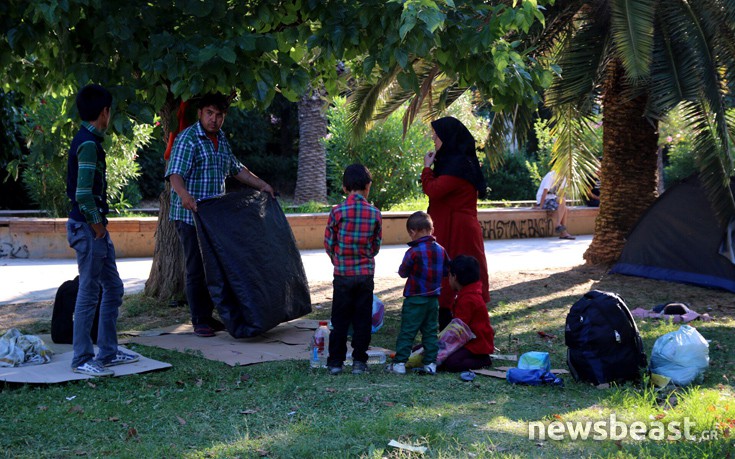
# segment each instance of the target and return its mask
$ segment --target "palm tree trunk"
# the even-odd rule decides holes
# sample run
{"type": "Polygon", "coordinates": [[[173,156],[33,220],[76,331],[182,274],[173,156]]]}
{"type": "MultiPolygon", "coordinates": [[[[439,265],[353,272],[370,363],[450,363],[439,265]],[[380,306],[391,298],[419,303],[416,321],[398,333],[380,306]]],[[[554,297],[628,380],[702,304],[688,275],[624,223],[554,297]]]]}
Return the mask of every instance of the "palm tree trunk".
{"type": "Polygon", "coordinates": [[[592,243],[584,255],[584,259],[593,264],[612,264],[620,257],[627,236],[642,214],[658,196],[657,183],[657,126],[644,117],[647,96],[643,95],[630,99],[626,99],[624,73],[621,62],[613,60],[608,66],[606,84],[603,95],[603,156],[601,168],[601,200],[592,243]]]}
{"type": "Polygon", "coordinates": [[[300,204],[311,201],[325,203],[327,199],[326,178],[326,154],[324,145],[322,141],[327,133],[327,121],[324,111],[324,102],[318,90],[309,89],[298,103],[299,139],[298,168],[294,202],[300,204]]]}
{"type": "MultiPolygon", "coordinates": [[[[171,188],[170,183],[166,180],[164,189],[159,198],[159,215],[157,227],[155,234],[155,244],[151,271],[145,285],[144,295],[161,300],[168,300],[174,298],[181,297],[184,290],[184,273],[183,252],[173,222],[169,221],[170,198],[171,188]]],[[[170,91],[160,113],[165,140],[173,127],[171,123],[176,123],[176,111],[179,104],[170,91]]]]}

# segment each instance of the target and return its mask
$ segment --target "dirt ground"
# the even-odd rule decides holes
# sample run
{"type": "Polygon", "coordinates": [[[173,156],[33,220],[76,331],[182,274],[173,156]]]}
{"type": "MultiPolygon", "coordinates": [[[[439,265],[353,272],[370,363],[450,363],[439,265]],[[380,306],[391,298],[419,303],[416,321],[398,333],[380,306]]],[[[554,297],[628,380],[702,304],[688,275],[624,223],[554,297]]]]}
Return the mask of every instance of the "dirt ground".
{"type": "MultiPolygon", "coordinates": [[[[529,270],[491,274],[491,304],[506,303],[524,303],[532,306],[557,303],[560,307],[571,306],[575,300],[591,289],[615,292],[623,297],[631,310],[638,307],[649,309],[658,304],[675,301],[688,303],[692,309],[700,313],[706,312],[715,318],[735,319],[735,295],[729,292],[627,276],[607,274],[605,269],[583,265],[572,268],[529,270]]],[[[49,333],[53,304],[48,302],[0,306],[0,332],[14,327],[30,333],[49,333]]],[[[186,307],[174,308],[159,305],[154,314],[150,309],[128,306],[128,300],[120,318],[119,329],[145,329],[189,321],[186,307]]],[[[397,278],[375,278],[375,292],[386,304],[389,309],[400,308],[404,281],[397,278]]],[[[310,285],[312,303],[316,316],[328,316],[332,292],[331,282],[318,282],[310,285]]]]}

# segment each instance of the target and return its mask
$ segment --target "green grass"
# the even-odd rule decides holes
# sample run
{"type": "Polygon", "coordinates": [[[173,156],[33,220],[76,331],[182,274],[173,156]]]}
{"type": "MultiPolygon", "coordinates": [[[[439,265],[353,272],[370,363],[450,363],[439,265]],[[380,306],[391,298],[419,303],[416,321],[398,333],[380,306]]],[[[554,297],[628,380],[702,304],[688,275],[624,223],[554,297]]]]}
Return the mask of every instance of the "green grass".
{"type": "MultiPolygon", "coordinates": [[[[712,322],[695,325],[710,342],[711,365],[701,385],[662,395],[645,385],[628,385],[602,390],[573,381],[567,374],[564,388],[513,386],[503,380],[480,376],[472,382],[463,382],[454,374],[396,376],[384,374],[375,366],[368,375],[330,377],[323,371],[310,371],[307,361],[275,362],[235,368],[199,357],[196,353],[181,353],[132,344],[132,350],[173,365],[167,370],[125,377],[45,385],[0,385],[0,457],[74,457],[293,458],[324,457],[405,458],[421,456],[386,446],[391,439],[430,448],[423,457],[441,458],[532,457],[607,457],[626,458],[733,457],[733,440],[726,436],[735,425],[735,398],[730,381],[735,374],[733,322],[725,314],[712,322]],[[529,440],[528,422],[607,420],[612,413],[620,422],[682,421],[686,416],[696,423],[693,434],[716,431],[718,439],[702,441],[529,440]]],[[[565,368],[563,333],[565,313],[578,295],[563,290],[542,297],[525,288],[522,296],[503,289],[492,293],[498,302],[491,310],[499,353],[520,353],[532,350],[548,350],[554,367],[565,368]],[[541,330],[558,336],[545,342],[536,333],[541,330]]],[[[127,298],[121,323],[130,328],[142,328],[141,316],[164,322],[185,320],[187,313],[137,297],[127,298]]],[[[373,344],[393,347],[398,327],[400,289],[400,285],[379,290],[388,307],[384,329],[374,336],[373,344]]],[[[665,323],[638,321],[648,355],[656,338],[679,327],[665,323]]],[[[329,317],[327,300],[309,318],[329,317]]]]}

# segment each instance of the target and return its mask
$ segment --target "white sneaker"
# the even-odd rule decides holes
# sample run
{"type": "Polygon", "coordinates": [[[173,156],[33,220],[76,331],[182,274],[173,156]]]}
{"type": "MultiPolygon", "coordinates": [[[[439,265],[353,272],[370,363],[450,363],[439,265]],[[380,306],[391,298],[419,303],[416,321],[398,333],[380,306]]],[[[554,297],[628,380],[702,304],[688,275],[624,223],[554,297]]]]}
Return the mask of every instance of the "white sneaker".
{"type": "Polygon", "coordinates": [[[423,368],[424,373],[432,375],[436,373],[436,363],[430,363],[432,364],[425,365],[423,368]]]}
{"type": "Polygon", "coordinates": [[[401,375],[405,375],[406,373],[405,363],[393,363],[387,367],[387,371],[392,373],[401,375]]]}
{"type": "Polygon", "coordinates": [[[94,360],[90,360],[82,365],[72,368],[73,372],[86,375],[95,377],[112,376],[114,375],[114,371],[104,367],[98,362],[94,360]]]}
{"type": "Polygon", "coordinates": [[[137,362],[139,359],[139,355],[124,352],[120,350],[117,350],[116,355],[108,362],[103,365],[107,367],[125,364],[137,362]]]}

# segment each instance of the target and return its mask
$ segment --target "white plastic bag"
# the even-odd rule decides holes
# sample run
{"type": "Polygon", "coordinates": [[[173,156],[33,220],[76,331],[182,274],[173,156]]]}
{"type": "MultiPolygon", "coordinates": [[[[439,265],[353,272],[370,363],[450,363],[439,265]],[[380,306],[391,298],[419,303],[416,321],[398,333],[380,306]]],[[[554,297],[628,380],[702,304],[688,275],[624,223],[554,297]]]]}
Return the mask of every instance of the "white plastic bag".
{"type": "Polygon", "coordinates": [[[694,328],[688,325],[682,325],[679,330],[665,334],[657,339],[653,347],[650,366],[650,372],[669,377],[674,384],[684,386],[696,381],[701,382],[705,371],[709,364],[709,345],[702,335],[694,328]]]}

